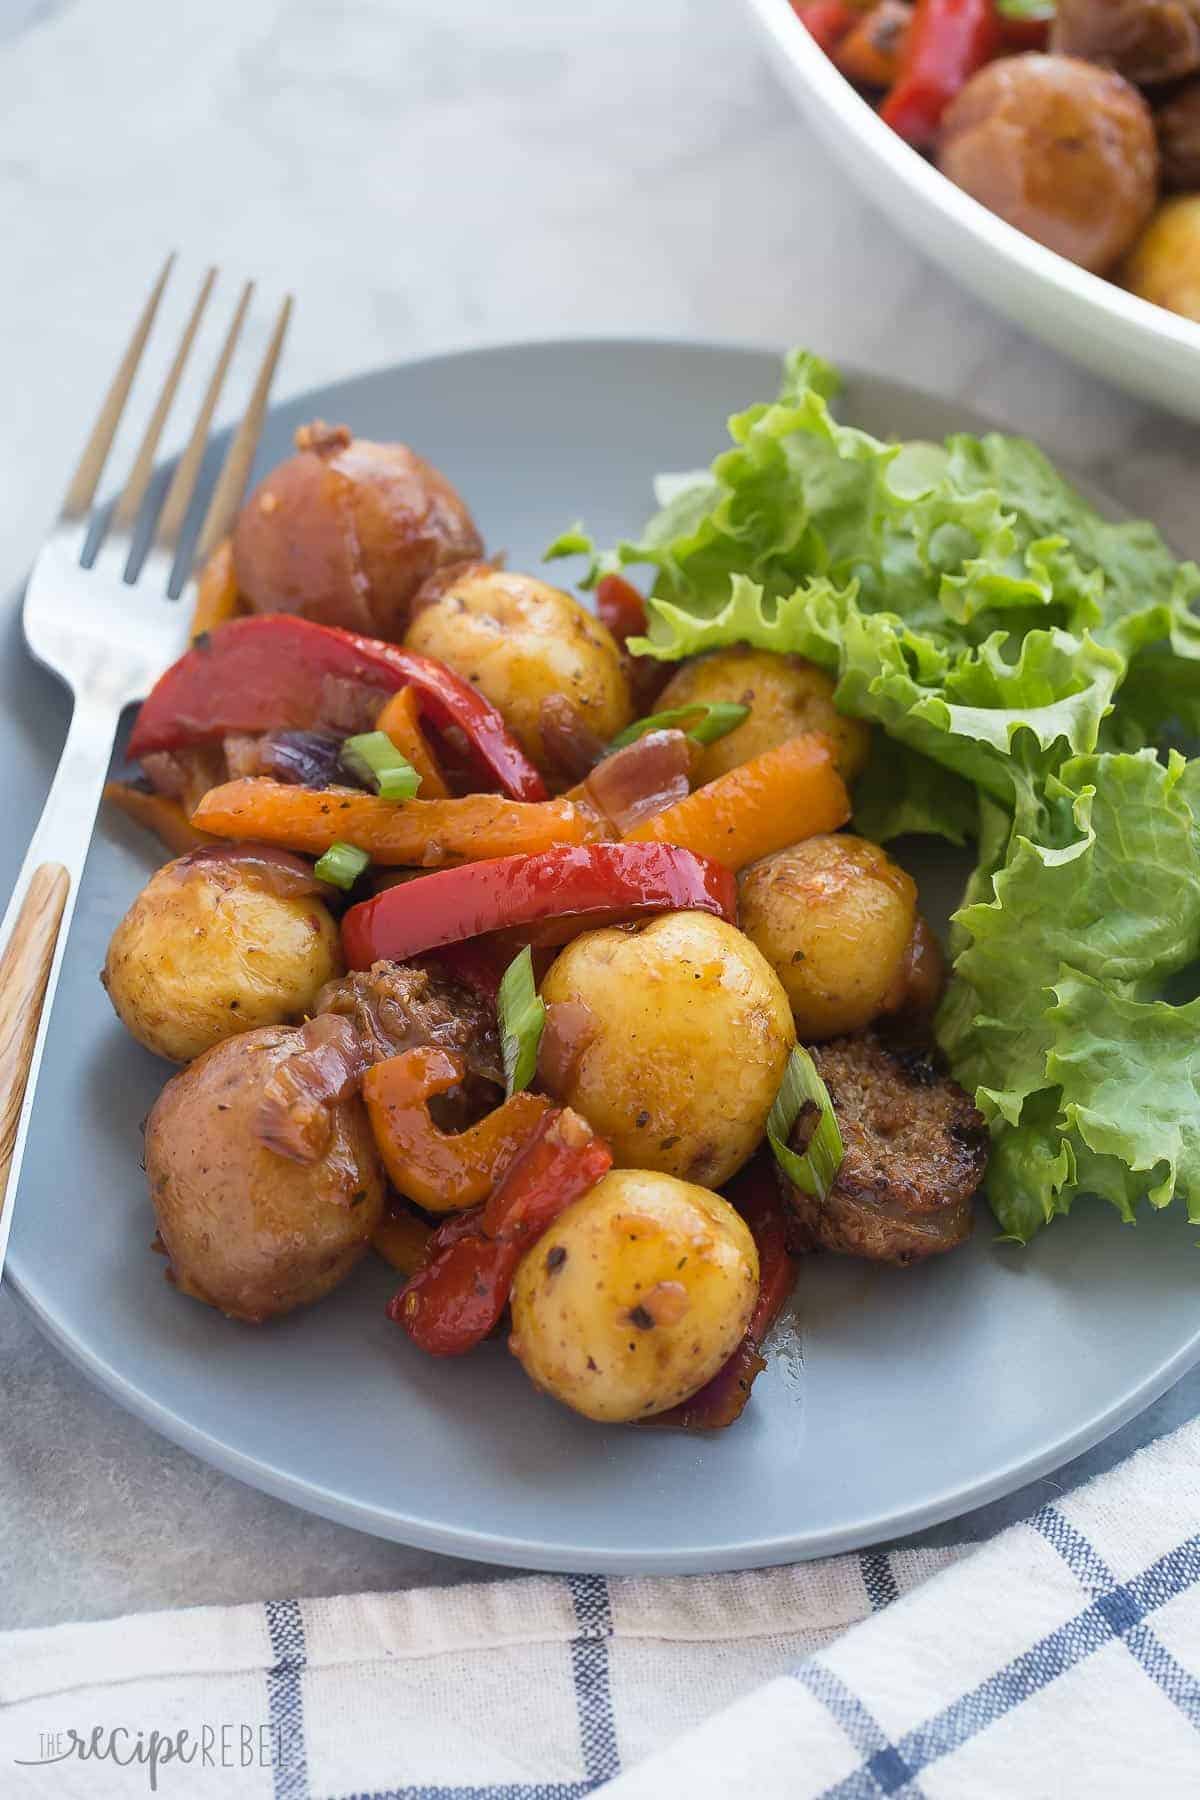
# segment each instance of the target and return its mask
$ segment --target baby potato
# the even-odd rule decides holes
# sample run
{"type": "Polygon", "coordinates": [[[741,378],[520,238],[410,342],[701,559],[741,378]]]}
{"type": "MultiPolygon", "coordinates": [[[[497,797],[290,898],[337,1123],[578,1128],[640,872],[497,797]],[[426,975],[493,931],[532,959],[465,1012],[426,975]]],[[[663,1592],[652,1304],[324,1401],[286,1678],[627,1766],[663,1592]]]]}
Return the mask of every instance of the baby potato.
{"type": "Polygon", "coordinates": [[[483,543],[462,498],[444,475],[406,445],[355,438],[346,427],[314,422],[296,432],[296,454],[266,476],[242,508],[232,536],[233,561],[239,593],[252,612],[293,612],[315,621],[391,640],[402,636],[413,597],[422,583],[440,567],[482,554],[483,543]]]}
{"type": "Polygon", "coordinates": [[[343,973],[338,929],[324,902],[314,895],[277,894],[233,861],[227,862],[205,850],[176,859],[153,874],[113,933],[101,978],[118,1016],[135,1038],[152,1051],[172,1061],[187,1062],[223,1039],[262,1026],[298,1018],[311,1008],[323,983],[343,973]]]}
{"type": "Polygon", "coordinates": [[[144,1161],[161,1239],[170,1259],[171,1277],[182,1291],[238,1319],[256,1324],[318,1300],[339,1283],[364,1253],[383,1216],[386,1184],[362,1100],[356,1094],[330,1107],[329,1143],[320,1159],[303,1163],[270,1150],[259,1135],[259,1112],[266,1085],[281,1064],[297,1050],[302,1033],[290,1027],[267,1027],[218,1044],[169,1081],[147,1119],[144,1161]]]}
{"type": "Polygon", "coordinates": [[[1193,320],[1200,321],[1200,195],[1193,194],[1171,197],[1160,206],[1118,272],[1118,280],[1135,294],[1193,320]]]}
{"type": "Polygon", "coordinates": [[[801,733],[821,730],[834,741],[839,771],[849,783],[861,772],[869,752],[870,732],[865,722],[839,713],[833,703],[834,681],[823,670],[799,657],[740,647],[712,652],[684,664],[666,685],[655,707],[656,712],[697,703],[738,702],[751,706],[750,715],[740,726],[704,750],[697,762],[695,783],[704,784],[801,733]]]}
{"type": "Polygon", "coordinates": [[[916,920],[916,888],[910,877],[875,844],[848,834],[818,835],[761,860],[745,872],[740,883],[741,927],[766,958],[785,987],[801,1041],[816,1041],[859,1031],[879,1014],[901,1004],[909,977],[909,948],[916,920]]]}
{"type": "Polygon", "coordinates": [[[572,1002],[586,1020],[578,1052],[560,1078],[560,1098],[581,1113],[612,1147],[618,1167],[651,1169],[716,1188],[734,1174],[759,1144],[795,1038],[787,995],[766,960],[744,935],[725,921],[705,913],[688,911],[661,915],[639,929],[605,928],[580,935],[560,953],[545,977],[541,992],[547,1003],[572,1002]]]}
{"type": "Polygon", "coordinates": [[[703,1188],[645,1169],[612,1171],[559,1217],[518,1266],[511,1299],[513,1328],[509,1346],[537,1387],[591,1419],[609,1422],[631,1421],[661,1412],[687,1399],[712,1378],[743,1337],[757,1296],[759,1271],[755,1242],[744,1220],[725,1200],[703,1188]]]}
{"type": "Polygon", "coordinates": [[[434,578],[417,598],[405,642],[411,649],[441,659],[476,686],[495,705],[530,758],[543,772],[556,773],[542,736],[541,702],[563,695],[596,736],[606,741],[633,720],[632,696],[616,642],[607,628],[568,594],[536,578],[475,563],[434,578]]]}

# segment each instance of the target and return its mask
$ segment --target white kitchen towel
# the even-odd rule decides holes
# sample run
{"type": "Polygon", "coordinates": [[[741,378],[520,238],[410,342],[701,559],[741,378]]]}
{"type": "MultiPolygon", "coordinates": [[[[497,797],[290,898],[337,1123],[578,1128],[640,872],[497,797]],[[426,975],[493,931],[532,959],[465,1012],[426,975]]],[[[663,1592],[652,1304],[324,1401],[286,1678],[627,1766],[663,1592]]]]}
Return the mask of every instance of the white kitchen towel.
{"type": "Polygon", "coordinates": [[[41,1800],[103,1800],[154,1793],[176,1800],[577,1800],[604,1787],[610,1800],[695,1800],[899,1797],[903,1800],[1120,1800],[1200,1795],[1200,1424],[1192,1424],[974,1552],[882,1551],[760,1573],[672,1579],[536,1578],[429,1591],[194,1610],[0,1635],[0,1795],[41,1800]]]}

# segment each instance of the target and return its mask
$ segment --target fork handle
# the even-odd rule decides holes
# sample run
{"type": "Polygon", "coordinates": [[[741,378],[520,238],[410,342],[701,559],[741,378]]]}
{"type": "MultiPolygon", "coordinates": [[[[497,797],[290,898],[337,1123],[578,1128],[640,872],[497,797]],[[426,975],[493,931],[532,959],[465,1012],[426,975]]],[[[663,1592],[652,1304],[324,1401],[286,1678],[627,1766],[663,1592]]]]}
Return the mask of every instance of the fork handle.
{"type": "Polygon", "coordinates": [[[77,700],[60,762],[4,918],[0,956],[0,1267],[2,1271],[37,1073],[66,938],[107,772],[119,713],[109,705],[77,700]]]}
{"type": "Polygon", "coordinates": [[[12,933],[0,959],[0,1208],[4,1204],[16,1143],[21,1112],[49,978],[70,885],[69,873],[60,863],[40,863],[31,878],[12,933]]]}

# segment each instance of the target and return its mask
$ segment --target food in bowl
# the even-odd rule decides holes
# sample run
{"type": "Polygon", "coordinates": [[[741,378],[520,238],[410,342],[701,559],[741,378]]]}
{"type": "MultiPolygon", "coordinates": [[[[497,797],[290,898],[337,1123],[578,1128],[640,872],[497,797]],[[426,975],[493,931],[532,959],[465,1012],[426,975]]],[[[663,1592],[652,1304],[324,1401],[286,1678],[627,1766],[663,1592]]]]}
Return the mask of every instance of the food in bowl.
{"type": "Polygon", "coordinates": [[[1192,215],[1169,196],[1200,194],[1200,9],[1190,0],[909,0],[860,5],[848,0],[793,0],[794,11],[826,53],[901,137],[934,160],[946,176],[1008,222],[1075,263],[1187,317],[1200,318],[1194,289],[1195,245],[1192,215]]]}
{"type": "MultiPolygon", "coordinates": [[[[1025,1240],[1084,1193],[1133,1209],[1192,1192],[1198,1104],[1186,1072],[1194,1015],[1169,984],[1200,955],[1200,797],[1190,765],[1153,747],[1165,714],[1194,718],[1200,631],[1189,609],[1200,581],[1146,526],[1109,526],[1021,439],[888,446],[836,422],[832,370],[795,353],[777,398],[738,416],[710,474],[687,478],[640,538],[600,553],[577,528],[551,552],[583,555],[595,606],[477,555],[431,574],[377,637],[248,598],[223,548],[198,586],[196,641],[146,698],[129,743],[142,774],[110,795],[171,853],[114,932],[106,981],[119,1017],[144,1044],[179,1063],[146,1122],[145,1169],[171,1280],[191,1299],[255,1326],[323,1301],[373,1249],[403,1277],[387,1308],[399,1353],[462,1359],[499,1336],[538,1389],[591,1420],[695,1430],[730,1425],[746,1407],[803,1254],[845,1254],[901,1269],[964,1244],[982,1183],[1006,1236],[1025,1240]],[[946,960],[892,838],[913,830],[977,844],[977,860],[946,960]]],[[[325,565],[311,543],[293,569],[299,595],[325,565]]]]}

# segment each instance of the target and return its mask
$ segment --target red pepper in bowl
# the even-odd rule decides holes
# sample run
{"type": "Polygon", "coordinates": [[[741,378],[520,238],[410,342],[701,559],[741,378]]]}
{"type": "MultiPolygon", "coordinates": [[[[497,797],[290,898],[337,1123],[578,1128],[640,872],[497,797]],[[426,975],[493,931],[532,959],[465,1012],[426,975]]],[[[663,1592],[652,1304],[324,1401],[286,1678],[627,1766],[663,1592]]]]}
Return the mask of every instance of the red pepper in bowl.
{"type": "Polygon", "coordinates": [[[945,109],[965,85],[969,78],[996,54],[1001,45],[1000,26],[993,0],[918,0],[906,41],[900,75],[881,107],[880,115],[899,135],[915,146],[926,147],[934,141],[945,109]]]}
{"type": "Polygon", "coordinates": [[[794,11],[819,46],[829,56],[854,24],[857,16],[856,9],[840,0],[798,0],[792,0],[794,11]]]}

